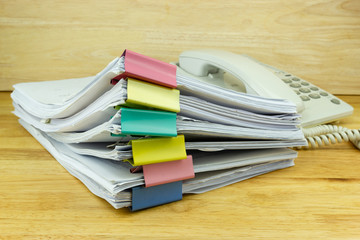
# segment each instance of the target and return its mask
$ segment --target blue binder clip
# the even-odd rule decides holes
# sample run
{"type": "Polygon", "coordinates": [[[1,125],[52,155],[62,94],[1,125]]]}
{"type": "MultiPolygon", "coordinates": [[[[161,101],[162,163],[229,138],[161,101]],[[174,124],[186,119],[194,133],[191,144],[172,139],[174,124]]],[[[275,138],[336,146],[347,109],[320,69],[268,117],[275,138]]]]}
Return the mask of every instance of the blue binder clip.
{"type": "Polygon", "coordinates": [[[136,187],[132,188],[132,206],[130,207],[131,211],[135,211],[144,209],[164,204],[172,202],[182,200],[182,181],[176,181],[178,182],[173,182],[146,188],[144,187],[136,187]]]}

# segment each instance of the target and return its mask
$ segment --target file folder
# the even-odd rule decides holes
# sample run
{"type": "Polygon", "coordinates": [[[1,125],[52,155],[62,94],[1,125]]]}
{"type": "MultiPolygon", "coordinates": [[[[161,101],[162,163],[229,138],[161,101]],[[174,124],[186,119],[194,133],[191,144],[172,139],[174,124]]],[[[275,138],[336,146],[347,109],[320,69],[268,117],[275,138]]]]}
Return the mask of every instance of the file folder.
{"type": "Polygon", "coordinates": [[[124,72],[112,79],[112,83],[116,84],[118,80],[125,79],[131,77],[154,83],[160,85],[172,88],[177,88],[176,75],[177,66],[157,60],[140,54],[129,50],[125,50],[122,55],[124,58],[125,72],[124,72]]]}
{"type": "Polygon", "coordinates": [[[193,160],[191,154],[185,159],[174,161],[160,163],[145,165],[142,168],[146,187],[150,187],[167,183],[194,178],[195,176],[193,164],[193,160]]]}

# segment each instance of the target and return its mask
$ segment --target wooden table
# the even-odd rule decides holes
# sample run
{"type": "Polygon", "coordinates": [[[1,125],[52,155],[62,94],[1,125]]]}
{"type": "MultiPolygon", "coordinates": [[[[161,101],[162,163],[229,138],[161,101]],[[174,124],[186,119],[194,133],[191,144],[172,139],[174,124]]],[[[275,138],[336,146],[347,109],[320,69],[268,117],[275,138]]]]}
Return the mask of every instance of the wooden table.
{"type": "MultiPolygon", "coordinates": [[[[126,48],[168,62],[177,60],[180,53],[185,50],[201,48],[212,48],[247,54],[265,63],[271,64],[305,79],[345,100],[356,108],[353,116],[343,119],[341,125],[351,128],[360,128],[360,13],[360,0],[269,1],[259,0],[199,0],[195,1],[121,0],[88,1],[40,0],[0,0],[0,91],[11,91],[14,83],[61,79],[94,75],[126,48]]],[[[294,167],[274,172],[200,195],[186,195],[182,201],[138,212],[132,213],[125,209],[115,210],[106,202],[90,193],[82,183],[73,177],[25,130],[17,122],[16,117],[11,114],[12,108],[9,92],[1,92],[0,100],[0,239],[206,239],[349,239],[360,239],[360,153],[350,144],[344,143],[316,150],[301,150],[294,167]]]]}
{"type": "MultiPolygon", "coordinates": [[[[161,239],[243,239],[279,238],[284,239],[360,239],[360,152],[349,143],[344,143],[315,150],[301,150],[294,167],[274,172],[199,195],[185,195],[182,201],[133,213],[126,209],[115,210],[105,201],[95,196],[79,181],[68,173],[30,134],[17,123],[17,118],[11,114],[12,107],[9,92],[1,92],[0,97],[0,150],[0,239],[140,239],[144,238],[161,239]]],[[[360,118],[360,96],[338,96],[355,107],[355,114],[343,120],[342,125],[353,128],[359,128],[360,118]]]]}

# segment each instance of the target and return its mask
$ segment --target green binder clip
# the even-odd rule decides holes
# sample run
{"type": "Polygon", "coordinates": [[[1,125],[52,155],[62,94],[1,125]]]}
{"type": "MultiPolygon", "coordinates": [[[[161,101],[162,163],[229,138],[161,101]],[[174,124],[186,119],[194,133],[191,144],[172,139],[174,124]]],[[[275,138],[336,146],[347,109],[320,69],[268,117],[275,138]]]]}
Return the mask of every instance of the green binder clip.
{"type": "Polygon", "coordinates": [[[111,136],[116,137],[126,137],[129,135],[124,134],[120,134],[110,133],[111,136]]]}
{"type": "Polygon", "coordinates": [[[121,133],[125,135],[139,135],[160,136],[164,136],[168,137],[177,136],[176,121],[176,113],[170,112],[151,110],[136,109],[126,108],[121,108],[121,133]]]}

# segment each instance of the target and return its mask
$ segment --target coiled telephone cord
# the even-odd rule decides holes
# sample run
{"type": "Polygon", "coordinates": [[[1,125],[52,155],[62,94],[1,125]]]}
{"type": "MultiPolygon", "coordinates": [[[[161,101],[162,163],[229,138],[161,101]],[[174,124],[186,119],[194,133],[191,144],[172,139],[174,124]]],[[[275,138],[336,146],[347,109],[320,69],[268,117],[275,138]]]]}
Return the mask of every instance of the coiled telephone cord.
{"type": "Polygon", "coordinates": [[[308,148],[314,148],[337,143],[346,142],[351,141],[360,151],[360,129],[349,129],[341,126],[331,125],[320,125],[315,127],[309,128],[302,128],[305,137],[308,143],[308,148]]]}

